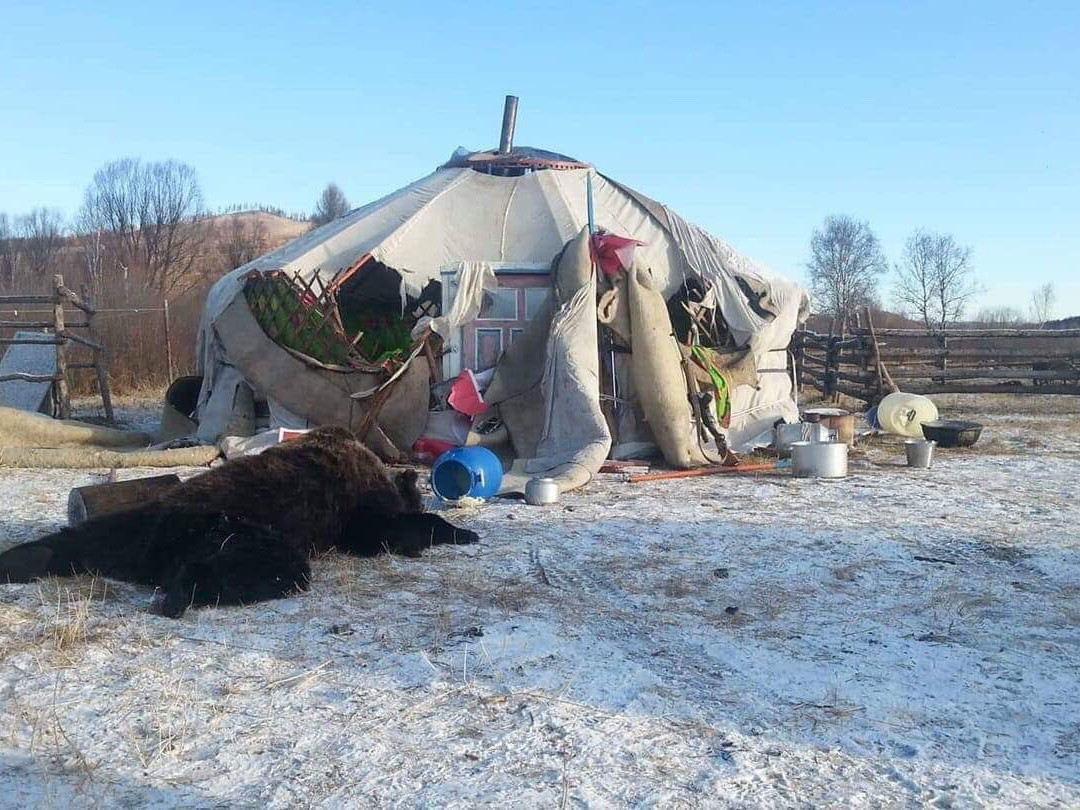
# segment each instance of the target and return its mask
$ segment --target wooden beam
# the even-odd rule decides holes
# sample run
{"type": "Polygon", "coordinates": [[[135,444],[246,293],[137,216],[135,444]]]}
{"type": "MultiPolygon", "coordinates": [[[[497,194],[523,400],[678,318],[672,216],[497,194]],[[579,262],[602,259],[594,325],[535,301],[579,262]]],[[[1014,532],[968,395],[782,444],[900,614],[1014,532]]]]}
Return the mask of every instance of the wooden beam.
{"type": "Polygon", "coordinates": [[[44,337],[40,339],[0,338],[0,345],[57,345],[64,342],[62,339],[53,337],[44,337]]]}
{"type": "Polygon", "coordinates": [[[104,347],[96,342],[73,334],[66,329],[61,329],[58,334],[66,340],[69,340],[98,352],[104,352],[104,347]]]}
{"type": "Polygon", "coordinates": [[[57,291],[59,295],[66,299],[71,305],[90,315],[95,314],[96,310],[88,304],[82,301],[80,297],[68,288],[61,286],[57,291]]]}
{"type": "MultiPolygon", "coordinates": [[[[950,339],[965,338],[998,338],[1003,337],[1026,338],[1075,338],[1080,337],[1080,329],[1037,329],[1016,328],[1012,329],[950,329],[942,333],[950,339]]],[[[908,337],[930,339],[934,339],[937,334],[918,329],[884,329],[878,328],[875,333],[880,337],[908,337]]],[[[865,334],[868,330],[855,330],[855,334],[865,334]]]]}
{"type": "Polygon", "coordinates": [[[932,384],[934,383],[921,384],[915,383],[904,387],[905,392],[920,394],[1043,394],[1080,395],[1080,385],[1054,384],[1035,386],[1011,386],[1004,384],[980,384],[966,385],[959,383],[932,384]]]}
{"type": "MultiPolygon", "coordinates": [[[[0,320],[0,328],[29,329],[47,328],[51,329],[54,325],[54,321],[38,321],[0,320]]],[[[67,323],[67,328],[82,328],[87,326],[88,324],[84,322],[67,323]]]]}
{"type": "Polygon", "coordinates": [[[54,303],[54,298],[50,296],[30,295],[8,295],[4,296],[0,296],[0,305],[5,304],[34,304],[49,305],[54,303]]]}
{"type": "MultiPolygon", "coordinates": [[[[1025,351],[1010,351],[1006,349],[987,349],[983,351],[959,351],[955,349],[948,349],[949,362],[954,363],[962,361],[1014,362],[1029,363],[1080,360],[1080,352],[1067,351],[1063,353],[1029,349],[1025,351]]],[[[884,353],[893,363],[908,360],[925,360],[936,363],[942,353],[940,349],[903,349],[884,353]]]]}
{"type": "Polygon", "coordinates": [[[907,372],[894,368],[893,376],[898,379],[914,379],[927,378],[951,380],[1068,380],[1080,380],[1080,372],[1068,370],[1054,371],[1036,371],[1026,370],[1014,372],[1006,371],[974,370],[948,370],[943,373],[940,369],[927,372],[921,371],[913,371],[907,372]]]}
{"type": "Polygon", "coordinates": [[[57,382],[59,378],[55,375],[41,375],[19,372],[0,376],[0,382],[17,381],[21,381],[30,383],[57,382]]]}

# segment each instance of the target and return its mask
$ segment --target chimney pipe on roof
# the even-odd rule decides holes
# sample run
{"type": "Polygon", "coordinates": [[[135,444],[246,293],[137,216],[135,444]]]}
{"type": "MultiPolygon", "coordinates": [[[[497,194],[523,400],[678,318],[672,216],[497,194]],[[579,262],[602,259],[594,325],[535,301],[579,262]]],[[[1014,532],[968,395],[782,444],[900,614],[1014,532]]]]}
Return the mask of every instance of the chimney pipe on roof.
{"type": "Polygon", "coordinates": [[[507,95],[505,101],[501,132],[499,149],[498,150],[499,154],[509,154],[513,146],[513,138],[516,124],[516,120],[518,101],[518,97],[511,95],[507,95]]]}

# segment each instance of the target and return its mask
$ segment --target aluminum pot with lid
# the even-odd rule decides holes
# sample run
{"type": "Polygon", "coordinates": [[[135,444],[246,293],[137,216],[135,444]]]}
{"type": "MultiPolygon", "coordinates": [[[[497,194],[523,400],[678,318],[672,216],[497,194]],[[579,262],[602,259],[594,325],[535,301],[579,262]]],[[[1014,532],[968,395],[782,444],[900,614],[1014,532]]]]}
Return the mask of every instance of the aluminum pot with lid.
{"type": "Polygon", "coordinates": [[[524,493],[526,502],[531,505],[549,505],[557,502],[559,495],[559,487],[557,482],[550,478],[532,478],[526,484],[524,493]]]}

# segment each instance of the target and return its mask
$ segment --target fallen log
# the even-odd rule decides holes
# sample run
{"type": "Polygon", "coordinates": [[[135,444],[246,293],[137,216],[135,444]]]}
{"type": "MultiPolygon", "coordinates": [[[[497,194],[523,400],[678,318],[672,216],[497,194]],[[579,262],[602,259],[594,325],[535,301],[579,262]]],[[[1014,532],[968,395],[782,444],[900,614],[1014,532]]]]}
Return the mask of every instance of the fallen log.
{"type": "Polygon", "coordinates": [[[52,448],[0,447],[0,467],[48,469],[112,469],[140,467],[184,467],[207,466],[221,456],[221,451],[215,446],[202,446],[161,450],[150,450],[123,452],[87,447],[52,448]]]}
{"type": "Polygon", "coordinates": [[[163,475],[73,488],[69,495],[67,507],[68,523],[72,527],[89,519],[126,510],[139,504],[154,500],[162,492],[181,482],[176,474],[163,475]]]}

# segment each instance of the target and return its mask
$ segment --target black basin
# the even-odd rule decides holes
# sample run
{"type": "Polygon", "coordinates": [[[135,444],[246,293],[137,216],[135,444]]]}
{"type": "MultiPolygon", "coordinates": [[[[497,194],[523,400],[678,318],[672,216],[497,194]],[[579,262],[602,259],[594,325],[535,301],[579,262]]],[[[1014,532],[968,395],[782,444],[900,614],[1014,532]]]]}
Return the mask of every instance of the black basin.
{"type": "Polygon", "coordinates": [[[980,436],[983,426],[976,422],[953,420],[937,420],[921,424],[923,432],[925,438],[936,442],[939,447],[947,448],[960,447],[968,447],[974,445],[980,436]]]}

